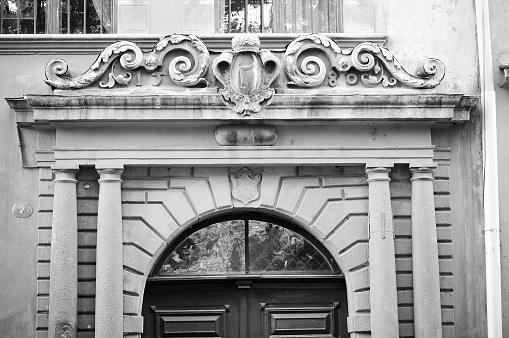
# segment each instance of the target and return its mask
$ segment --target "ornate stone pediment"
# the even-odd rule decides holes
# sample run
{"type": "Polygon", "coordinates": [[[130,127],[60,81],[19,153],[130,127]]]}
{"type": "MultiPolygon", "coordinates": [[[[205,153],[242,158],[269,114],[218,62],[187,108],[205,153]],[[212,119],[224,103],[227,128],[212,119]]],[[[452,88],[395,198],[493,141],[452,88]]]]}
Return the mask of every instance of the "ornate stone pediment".
{"type": "Polygon", "coordinates": [[[260,50],[260,41],[255,35],[249,34],[235,36],[232,40],[232,51],[224,51],[213,63],[213,72],[218,79],[225,87],[219,90],[226,104],[232,104],[232,108],[234,112],[244,115],[249,115],[260,111],[263,103],[269,104],[275,92],[274,88],[269,88],[270,84],[274,81],[279,74],[281,67],[280,60],[267,50],[260,50]]]}
{"type": "Polygon", "coordinates": [[[127,85],[134,81],[134,86],[142,86],[144,82],[149,82],[154,86],[159,85],[163,76],[168,75],[175,84],[187,87],[202,85],[207,86],[208,82],[203,77],[207,72],[209,65],[209,53],[202,41],[193,35],[174,34],[165,37],[158,42],[150,52],[144,52],[134,43],[127,41],[119,41],[108,46],[85,73],[74,77],[68,75],[68,66],[64,60],[58,59],[50,61],[46,67],[46,83],[56,89],[80,89],[91,86],[98,82],[99,88],[112,88],[116,85],[127,85]],[[179,50],[180,54],[174,54],[171,58],[166,55],[175,50],[179,50]],[[104,79],[106,73],[108,78],[104,79]]]}
{"type": "MultiPolygon", "coordinates": [[[[368,92],[369,88],[377,86],[387,88],[404,86],[416,89],[434,88],[439,85],[445,74],[445,66],[438,59],[428,59],[413,76],[405,70],[391,51],[381,45],[366,41],[353,47],[343,47],[324,35],[316,34],[303,35],[293,40],[283,52],[260,49],[260,39],[254,35],[244,34],[233,37],[231,51],[210,52],[202,41],[194,35],[173,34],[159,41],[151,51],[145,52],[132,42],[119,41],[107,47],[85,73],[75,76],[70,76],[66,62],[57,58],[46,66],[46,83],[56,89],[66,90],[87,89],[106,90],[128,88],[128,95],[135,94],[165,93],[172,95],[183,91],[177,87],[209,87],[210,89],[188,89],[186,93],[200,95],[217,95],[236,114],[247,116],[259,112],[273,101],[279,91],[299,97],[307,94],[302,91],[287,91],[292,87],[315,88],[327,88],[327,95],[340,95],[352,88],[368,92]],[[207,72],[212,65],[213,74],[207,72]]],[[[321,96],[322,91],[309,91],[310,95],[321,96]]],[[[126,95],[115,91],[118,96],[126,95]]]]}
{"type": "Polygon", "coordinates": [[[399,82],[413,88],[435,88],[445,76],[445,68],[442,62],[437,59],[428,59],[417,71],[415,76],[408,73],[402,66],[391,51],[384,47],[370,42],[361,43],[353,48],[342,48],[329,38],[319,34],[310,34],[298,37],[286,48],[284,63],[284,70],[291,81],[287,84],[302,87],[314,87],[321,86],[324,82],[331,87],[338,87],[340,74],[344,74],[347,85],[355,85],[360,82],[367,87],[374,87],[381,83],[383,87],[394,86],[399,82]],[[331,64],[328,67],[326,61],[331,64]],[[314,53],[309,52],[314,49],[314,53]]]}

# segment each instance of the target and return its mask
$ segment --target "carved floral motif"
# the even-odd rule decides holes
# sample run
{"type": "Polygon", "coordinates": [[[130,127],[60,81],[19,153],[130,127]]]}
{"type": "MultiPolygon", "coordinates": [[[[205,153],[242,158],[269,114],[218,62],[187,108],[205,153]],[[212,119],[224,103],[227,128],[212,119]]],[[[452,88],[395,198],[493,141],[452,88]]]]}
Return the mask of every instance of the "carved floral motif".
{"type": "Polygon", "coordinates": [[[286,51],[284,61],[284,71],[290,79],[289,85],[293,85],[301,87],[316,87],[322,84],[328,77],[328,86],[336,87],[340,73],[345,73],[346,84],[353,85],[360,79],[357,73],[361,73],[360,80],[366,87],[373,87],[381,84],[385,87],[395,85],[399,82],[413,88],[435,88],[445,76],[445,66],[437,59],[428,59],[417,71],[415,76],[408,73],[388,49],[375,43],[367,42],[359,44],[353,48],[340,48],[334,41],[327,37],[319,34],[301,35],[289,45],[286,51]],[[306,52],[312,49],[321,51],[320,55],[306,52]],[[330,63],[329,67],[326,63],[330,63]]]}
{"type": "Polygon", "coordinates": [[[232,51],[225,51],[213,62],[213,71],[218,80],[223,84],[224,88],[219,90],[225,103],[231,105],[233,110],[237,113],[243,115],[248,115],[259,112],[262,108],[262,104],[268,105],[273,97],[275,90],[269,87],[280,73],[281,65],[279,59],[273,55],[269,50],[259,50],[260,43],[258,37],[250,34],[244,34],[236,36],[232,40],[232,51]]]}
{"type": "Polygon", "coordinates": [[[144,52],[134,43],[126,41],[115,42],[106,48],[86,72],[74,77],[68,75],[68,65],[64,60],[58,59],[50,61],[46,67],[46,83],[54,88],[63,89],[79,89],[87,87],[98,80],[109,70],[108,82],[100,81],[99,86],[103,88],[112,88],[117,84],[126,85],[132,80],[131,72],[117,73],[126,70],[138,70],[138,76],[142,67],[149,72],[153,72],[162,65],[165,57],[169,52],[178,49],[185,51],[186,55],[177,56],[170,60],[168,74],[176,84],[189,87],[203,84],[207,86],[207,82],[204,78],[209,66],[209,53],[202,41],[193,35],[174,34],[164,38],[158,42],[152,51],[144,52]],[[122,69],[117,65],[118,60],[122,69]],[[187,56],[191,54],[192,60],[187,56]]]}

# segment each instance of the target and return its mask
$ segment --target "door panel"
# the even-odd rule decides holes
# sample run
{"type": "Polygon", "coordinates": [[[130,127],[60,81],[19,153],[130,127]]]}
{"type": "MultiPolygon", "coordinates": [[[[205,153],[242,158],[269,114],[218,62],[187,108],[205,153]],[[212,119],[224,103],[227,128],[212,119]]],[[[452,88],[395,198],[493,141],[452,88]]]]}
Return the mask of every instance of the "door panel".
{"type": "Polygon", "coordinates": [[[189,307],[180,309],[176,308],[160,307],[152,307],[151,309],[155,314],[155,337],[161,337],[183,338],[186,337],[203,337],[208,338],[219,337],[223,338],[226,337],[226,318],[229,306],[207,307],[189,307]]]}
{"type": "Polygon", "coordinates": [[[226,280],[204,281],[147,283],[143,304],[144,328],[143,338],[177,337],[266,338],[328,338],[347,337],[346,325],[347,307],[344,280],[339,279],[326,281],[266,280],[226,280]]]}
{"type": "Polygon", "coordinates": [[[315,307],[311,306],[279,307],[265,309],[264,313],[265,321],[264,325],[265,333],[265,337],[275,338],[283,335],[286,337],[297,337],[303,335],[311,338],[313,337],[330,338],[334,337],[335,307],[315,307]]]}

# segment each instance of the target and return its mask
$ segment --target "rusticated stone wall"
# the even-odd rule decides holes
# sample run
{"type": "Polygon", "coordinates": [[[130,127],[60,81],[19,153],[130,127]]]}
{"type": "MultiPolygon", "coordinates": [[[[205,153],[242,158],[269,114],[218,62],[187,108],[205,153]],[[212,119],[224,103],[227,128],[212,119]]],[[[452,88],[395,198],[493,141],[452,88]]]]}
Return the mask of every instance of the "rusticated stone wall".
{"type": "MultiPolygon", "coordinates": [[[[124,260],[124,315],[135,317],[140,315],[146,278],[168,244],[177,238],[184,229],[206,218],[240,209],[270,213],[293,221],[322,241],[335,257],[344,273],[347,282],[350,316],[356,316],[357,331],[369,330],[369,277],[367,213],[368,209],[368,188],[363,166],[339,167],[250,167],[254,174],[261,174],[260,198],[246,205],[232,198],[229,175],[243,168],[126,167],[123,174],[122,197],[124,260]]],[[[98,175],[94,168],[81,168],[78,177],[78,337],[94,337],[96,234],[97,223],[98,175]]],[[[395,227],[395,243],[400,333],[401,337],[413,337],[413,310],[410,201],[411,191],[409,167],[400,165],[393,168],[390,185],[395,227]]],[[[439,255],[443,327],[444,337],[454,337],[451,227],[449,218],[448,151],[440,150],[434,155],[439,165],[435,173],[435,198],[439,255]]],[[[37,338],[47,337],[51,220],[53,185],[50,168],[42,168],[40,172],[40,189],[37,330],[37,338]]]]}

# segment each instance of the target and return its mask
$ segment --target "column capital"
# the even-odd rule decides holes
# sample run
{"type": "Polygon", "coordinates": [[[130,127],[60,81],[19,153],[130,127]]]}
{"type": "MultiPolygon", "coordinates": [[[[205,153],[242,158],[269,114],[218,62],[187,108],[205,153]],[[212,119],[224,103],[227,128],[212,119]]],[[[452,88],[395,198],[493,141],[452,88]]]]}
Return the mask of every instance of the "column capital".
{"type": "Polygon", "coordinates": [[[96,170],[100,176],[100,178],[98,181],[99,183],[110,182],[122,182],[121,178],[122,172],[123,174],[123,169],[117,168],[101,168],[96,170]]]}
{"type": "Polygon", "coordinates": [[[389,174],[391,171],[391,167],[366,167],[366,173],[368,177],[367,182],[382,181],[390,181],[389,174]]]}
{"type": "Polygon", "coordinates": [[[431,181],[434,180],[433,175],[436,165],[429,165],[431,166],[426,166],[410,167],[410,170],[412,174],[411,181],[422,180],[427,180],[431,181]]]}
{"type": "Polygon", "coordinates": [[[59,168],[57,169],[52,169],[52,170],[55,175],[55,177],[53,181],[56,183],[75,183],[79,182],[76,179],[76,174],[80,171],[77,169],[59,168]]]}

